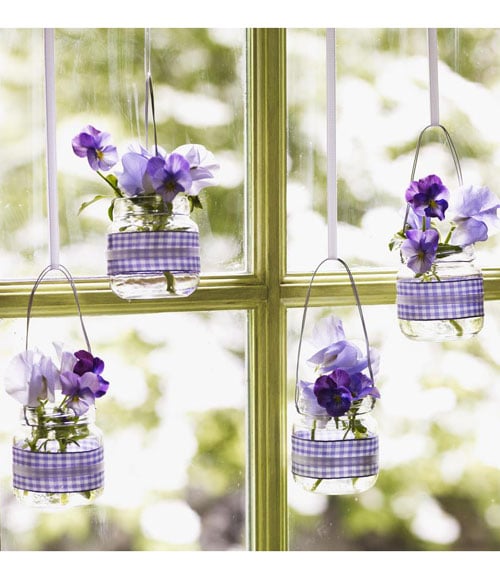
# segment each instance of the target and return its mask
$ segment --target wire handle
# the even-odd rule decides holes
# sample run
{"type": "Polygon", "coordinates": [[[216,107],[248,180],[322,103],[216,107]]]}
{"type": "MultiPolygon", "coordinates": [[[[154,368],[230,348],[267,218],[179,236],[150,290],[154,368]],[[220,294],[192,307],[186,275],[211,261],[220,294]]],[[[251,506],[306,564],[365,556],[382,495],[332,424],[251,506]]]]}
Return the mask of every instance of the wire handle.
{"type": "Polygon", "coordinates": [[[371,362],[370,347],[367,329],[357,288],[351,270],[345,261],[340,258],[333,258],[327,257],[318,264],[311,277],[306,295],[304,306],[298,348],[296,370],[296,378],[295,399],[296,409],[300,414],[298,391],[300,358],[303,336],[304,332],[309,301],[313,282],[321,266],[328,261],[333,260],[339,261],[344,267],[348,275],[362,325],[366,348],[367,362],[371,380],[374,381],[374,377],[371,362]]]}
{"type": "Polygon", "coordinates": [[[74,281],[70,273],[67,268],[60,264],[56,265],[58,266],[49,265],[41,272],[34,284],[29,299],[27,311],[26,340],[26,350],[28,350],[29,334],[29,327],[31,318],[31,314],[35,293],[40,284],[48,273],[53,270],[60,271],[65,277],[69,283],[72,289],[74,298],[78,313],[82,330],[87,348],[90,354],[91,352],[91,347],[84,323],[79,301],[78,295],[74,281]]]}
{"type": "Polygon", "coordinates": [[[452,139],[448,131],[443,125],[439,124],[430,124],[423,129],[420,134],[417,143],[414,161],[413,164],[411,176],[411,181],[413,181],[416,169],[419,154],[421,146],[422,139],[425,133],[429,129],[434,128],[438,128],[442,130],[445,136],[445,138],[451,152],[457,174],[459,185],[463,184],[462,174],[458,155],[452,139]]]}
{"type": "MultiPolygon", "coordinates": [[[[410,178],[410,182],[414,181],[418,159],[424,134],[428,129],[437,128],[443,131],[446,141],[451,153],[458,180],[459,186],[463,186],[463,180],[461,168],[458,154],[450,134],[444,126],[440,124],[429,124],[420,133],[417,142],[413,164],[410,178]]],[[[409,203],[407,206],[403,226],[403,230],[405,230],[408,218],[410,207],[409,203]]]]}

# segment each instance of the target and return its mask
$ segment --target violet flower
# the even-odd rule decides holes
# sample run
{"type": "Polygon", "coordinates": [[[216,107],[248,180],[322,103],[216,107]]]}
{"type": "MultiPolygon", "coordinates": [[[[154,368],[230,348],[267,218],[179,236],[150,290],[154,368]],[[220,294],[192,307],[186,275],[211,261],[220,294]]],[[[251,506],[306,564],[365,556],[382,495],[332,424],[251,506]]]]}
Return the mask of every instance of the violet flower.
{"type": "Polygon", "coordinates": [[[497,210],[500,206],[500,202],[497,196],[490,191],[488,187],[479,187],[471,185],[462,187],[457,191],[456,199],[450,207],[451,217],[456,227],[452,233],[451,238],[451,243],[462,247],[473,244],[478,241],[484,241],[488,239],[489,226],[498,225],[498,221],[497,210]]]}
{"type": "Polygon", "coordinates": [[[100,131],[92,126],[88,125],[79,134],[72,139],[72,146],[75,154],[80,157],[86,157],[91,168],[95,171],[101,170],[106,171],[112,168],[118,161],[118,156],[116,147],[111,144],[111,137],[109,133],[100,131]]]}
{"type": "Polygon", "coordinates": [[[144,153],[128,152],[122,156],[122,163],[123,171],[118,178],[118,184],[119,186],[127,197],[133,197],[139,195],[144,192],[144,184],[143,182],[149,160],[151,156],[144,153]]]}
{"type": "Polygon", "coordinates": [[[97,375],[91,372],[86,372],[80,376],[73,372],[66,372],[61,374],[61,389],[63,394],[67,396],[65,403],[66,406],[74,411],[75,415],[80,416],[87,412],[90,407],[94,405],[96,396],[100,389],[100,383],[97,375]]]}
{"type": "Polygon", "coordinates": [[[173,153],[164,158],[157,156],[153,157],[148,161],[144,178],[146,192],[148,189],[148,184],[152,187],[153,191],[161,196],[165,202],[171,203],[175,197],[180,192],[188,192],[192,184],[192,180],[189,162],[180,154],[173,153]]]}
{"type": "Polygon", "coordinates": [[[418,275],[426,272],[430,270],[436,258],[439,236],[438,232],[434,229],[430,229],[425,231],[417,230],[408,230],[406,233],[406,239],[401,246],[401,252],[403,257],[407,259],[407,266],[418,275]]]}
{"type": "Polygon", "coordinates": [[[188,144],[177,147],[172,153],[181,155],[186,159],[189,164],[190,173],[192,180],[192,186],[185,192],[189,195],[196,196],[203,188],[214,185],[214,171],[219,170],[219,165],[215,161],[215,156],[202,145],[198,144],[188,144]]]}
{"type": "Polygon", "coordinates": [[[406,200],[411,206],[417,215],[421,216],[436,217],[440,220],[444,220],[444,214],[448,206],[449,191],[443,184],[440,178],[435,175],[430,175],[417,181],[413,181],[408,188],[405,195],[406,200]]]}
{"type": "Polygon", "coordinates": [[[346,340],[343,328],[342,321],[338,318],[332,315],[322,319],[317,323],[313,331],[312,338],[313,344],[320,349],[307,360],[310,364],[314,365],[319,372],[323,374],[330,372],[336,368],[340,368],[350,374],[362,371],[368,366],[368,360],[366,355],[354,344],[346,340]]]}
{"type": "Polygon", "coordinates": [[[370,396],[376,398],[380,398],[380,392],[375,386],[373,381],[363,373],[357,373],[352,375],[350,380],[349,389],[352,395],[354,400],[359,400],[365,397],[370,396]]]}
{"type": "Polygon", "coordinates": [[[95,398],[101,397],[106,393],[109,387],[109,382],[105,380],[101,375],[104,369],[104,361],[98,357],[94,357],[91,353],[85,350],[80,350],[74,354],[78,361],[74,364],[73,371],[74,373],[80,376],[89,372],[94,374],[97,376],[99,383],[99,387],[95,392],[95,398]]]}
{"type": "Polygon", "coordinates": [[[325,408],[328,415],[335,417],[339,417],[345,414],[350,409],[353,397],[349,389],[350,377],[348,373],[341,369],[336,369],[329,375],[322,375],[315,382],[313,390],[319,405],[325,408]]]}

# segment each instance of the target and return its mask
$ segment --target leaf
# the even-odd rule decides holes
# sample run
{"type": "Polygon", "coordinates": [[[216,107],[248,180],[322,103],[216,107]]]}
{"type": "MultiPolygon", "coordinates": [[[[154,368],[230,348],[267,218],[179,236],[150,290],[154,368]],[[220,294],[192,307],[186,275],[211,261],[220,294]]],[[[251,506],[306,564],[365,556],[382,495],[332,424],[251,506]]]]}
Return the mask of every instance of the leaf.
{"type": "Polygon", "coordinates": [[[406,238],[405,233],[404,235],[403,229],[395,234],[394,235],[389,243],[389,250],[392,251],[396,249],[399,249],[401,245],[406,238]]]}
{"type": "Polygon", "coordinates": [[[96,195],[93,199],[87,202],[82,203],[78,212],[78,215],[80,215],[82,211],[94,203],[103,199],[109,199],[109,196],[103,195],[96,195]]]}
{"type": "Polygon", "coordinates": [[[117,189],[118,187],[118,178],[113,174],[108,174],[105,178],[111,185],[114,189],[117,189]]]}
{"type": "Polygon", "coordinates": [[[109,221],[113,221],[113,215],[115,199],[113,199],[110,204],[109,208],[108,209],[108,218],[111,220],[109,221]]]}
{"type": "Polygon", "coordinates": [[[188,196],[188,199],[190,203],[190,208],[191,212],[195,208],[203,209],[203,206],[199,197],[200,196],[188,196]]]}
{"type": "Polygon", "coordinates": [[[442,243],[438,244],[438,245],[436,257],[439,258],[443,258],[449,256],[453,254],[459,253],[463,251],[462,247],[456,245],[450,244],[440,244],[442,243]]]}

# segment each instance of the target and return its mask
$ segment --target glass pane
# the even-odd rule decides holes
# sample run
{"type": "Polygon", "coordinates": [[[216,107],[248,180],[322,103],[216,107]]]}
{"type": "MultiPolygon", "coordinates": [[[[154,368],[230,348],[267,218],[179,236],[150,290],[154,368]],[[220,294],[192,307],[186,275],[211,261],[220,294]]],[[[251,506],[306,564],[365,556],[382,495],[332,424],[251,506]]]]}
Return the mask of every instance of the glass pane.
{"type": "MultiPolygon", "coordinates": [[[[246,338],[246,313],[237,311],[199,313],[173,313],[111,317],[90,317],[85,320],[94,353],[105,361],[104,375],[111,382],[107,394],[97,400],[97,423],[104,435],[105,485],[103,494],[90,506],[53,511],[35,509],[17,501],[11,491],[11,444],[14,431],[18,425],[20,404],[5,392],[3,377],[1,387],[0,446],[3,463],[0,471],[1,503],[1,545],[3,550],[240,550],[246,549],[245,518],[245,482],[246,338]]],[[[66,349],[73,351],[85,347],[76,317],[68,318],[34,318],[30,325],[30,345],[50,354],[53,341],[64,342],[66,349]]],[[[1,370],[4,375],[10,358],[24,349],[25,320],[4,320],[0,326],[2,339],[1,370]]]]}
{"type": "MultiPolygon", "coordinates": [[[[429,89],[426,28],[414,29],[338,29],[336,35],[337,71],[337,111],[338,253],[351,264],[372,267],[398,267],[398,253],[388,251],[388,244],[393,234],[403,227],[404,192],[409,185],[418,134],[430,123],[429,89]]],[[[324,29],[290,29],[288,33],[289,169],[288,196],[288,265],[290,271],[311,271],[317,263],[310,253],[327,255],[326,200],[326,42],[324,29]]],[[[495,159],[499,152],[496,86],[500,77],[494,47],[498,40],[498,29],[440,29],[438,34],[439,52],[439,120],[451,134],[460,159],[464,183],[488,187],[494,192],[500,185],[495,159]]],[[[421,178],[431,173],[438,174],[453,194],[458,187],[457,176],[451,156],[440,131],[426,132],[415,176],[421,178]]],[[[480,265],[496,265],[500,251],[499,235],[495,235],[486,242],[476,243],[480,265]]]]}
{"type": "MultiPolygon", "coordinates": [[[[414,342],[401,335],[393,306],[365,306],[364,313],[371,344],[381,352],[380,368],[376,383],[381,395],[372,412],[378,424],[380,447],[380,469],[376,485],[359,495],[331,496],[308,492],[297,484],[289,473],[290,548],[294,550],[373,550],[384,551],[457,550],[497,550],[500,545],[500,501],[498,487],[500,476],[500,460],[497,447],[500,399],[498,383],[497,340],[500,322],[495,303],[486,301],[485,312],[488,319],[482,332],[473,339],[442,344],[414,342]]],[[[356,310],[351,307],[309,309],[304,342],[309,340],[313,326],[319,318],[332,313],[343,319],[347,339],[362,339],[361,325],[356,310]]],[[[289,424],[296,419],[294,394],[297,345],[303,310],[289,310],[289,424]]]]}
{"type": "MultiPolygon", "coordinates": [[[[61,260],[78,276],[106,276],[106,233],[109,223],[107,212],[114,191],[89,166],[85,158],[79,158],[72,152],[71,139],[89,124],[110,134],[121,158],[131,145],[153,146],[154,140],[151,104],[148,108],[148,130],[145,125],[145,54],[150,54],[150,66],[153,82],[158,145],[168,152],[187,143],[202,144],[213,153],[221,167],[217,176],[217,185],[202,190],[199,196],[204,209],[196,209],[192,215],[200,228],[202,273],[219,274],[245,272],[247,268],[246,239],[246,199],[244,178],[245,34],[244,29],[152,29],[149,34],[150,44],[144,41],[149,35],[142,29],[57,29],[55,34],[58,178],[61,245],[61,260]],[[97,195],[106,195],[108,199],[101,200],[79,213],[82,203],[91,201],[97,195]]],[[[4,161],[0,179],[2,195],[2,249],[5,253],[4,277],[33,277],[32,263],[39,267],[47,265],[47,225],[43,219],[46,200],[43,34],[41,30],[0,30],[4,76],[0,97],[5,118],[0,144],[4,161]]]]}
{"type": "Polygon", "coordinates": [[[48,229],[45,222],[46,210],[46,187],[43,151],[45,147],[45,116],[43,66],[43,35],[41,30],[16,30],[0,29],[0,46],[2,77],[0,88],[0,115],[2,126],[0,137],[0,152],[2,156],[2,167],[0,171],[0,258],[3,278],[12,278],[32,275],[32,266],[40,261],[47,262],[48,229]]]}

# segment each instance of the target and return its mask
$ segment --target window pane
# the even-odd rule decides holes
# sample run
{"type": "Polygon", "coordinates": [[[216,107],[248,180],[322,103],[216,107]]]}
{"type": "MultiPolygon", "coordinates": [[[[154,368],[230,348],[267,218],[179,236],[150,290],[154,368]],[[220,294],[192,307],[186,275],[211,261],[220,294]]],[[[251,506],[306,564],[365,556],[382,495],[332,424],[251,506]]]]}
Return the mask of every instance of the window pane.
{"type": "Polygon", "coordinates": [[[43,67],[43,36],[41,30],[14,30],[0,29],[0,56],[3,80],[0,84],[0,115],[2,126],[0,137],[0,151],[2,158],[0,173],[0,254],[2,279],[33,275],[32,267],[41,261],[47,262],[47,243],[48,229],[45,220],[46,187],[43,151],[45,147],[45,117],[43,67]]]}
{"type": "MultiPolygon", "coordinates": [[[[375,381],[382,394],[373,411],[379,430],[380,452],[380,472],[375,486],[359,495],[326,496],[305,491],[289,476],[290,548],[296,550],[497,550],[500,544],[500,501],[498,487],[500,476],[500,460],[497,447],[500,399],[498,384],[497,337],[500,321],[494,302],[486,302],[485,311],[488,319],[482,332],[473,339],[442,344],[414,342],[404,337],[399,330],[393,306],[365,306],[364,311],[370,342],[381,354],[380,371],[375,381]]],[[[309,310],[306,327],[306,338],[310,338],[312,327],[319,317],[333,313],[343,320],[348,339],[362,339],[361,325],[355,308],[346,307],[337,309],[317,308],[309,310]]],[[[293,422],[296,412],[293,399],[297,346],[302,310],[290,310],[289,315],[289,424],[293,422]]]]}
{"type": "MultiPolygon", "coordinates": [[[[244,184],[244,146],[245,72],[244,51],[245,33],[243,29],[151,29],[150,65],[154,88],[158,145],[168,152],[183,144],[198,142],[214,153],[219,164],[218,185],[202,190],[200,196],[204,209],[195,211],[193,217],[200,226],[202,273],[214,274],[246,272],[246,204],[244,184]]],[[[78,276],[106,276],[105,259],[108,200],[101,200],[78,215],[80,205],[99,195],[112,195],[112,190],[88,165],[86,160],[73,155],[71,139],[89,124],[109,133],[121,156],[132,144],[145,146],[145,31],[141,29],[57,29],[55,34],[58,177],[61,245],[61,260],[78,276]]],[[[33,264],[41,268],[47,264],[47,225],[44,220],[46,199],[43,34],[41,30],[0,30],[4,77],[0,91],[4,121],[0,144],[4,161],[0,176],[2,232],[2,249],[5,253],[4,277],[33,277],[33,264]]],[[[154,140],[150,104],[147,143],[152,147],[154,140]]]]}
{"type": "MultiPolygon", "coordinates": [[[[430,123],[429,90],[426,29],[337,29],[337,109],[338,253],[352,265],[398,267],[398,256],[388,250],[389,240],[403,225],[404,192],[409,184],[417,139],[420,131],[430,123]]],[[[290,271],[313,270],[317,262],[309,254],[327,253],[326,204],[326,43],[324,30],[288,30],[289,172],[288,195],[289,226],[288,263],[290,271]]],[[[500,77],[494,49],[500,32],[496,29],[440,29],[438,34],[439,50],[439,101],[440,121],[451,134],[458,152],[465,184],[486,185],[497,192],[500,182],[496,162],[499,149],[496,87],[500,77]]],[[[452,193],[456,193],[458,182],[452,159],[440,131],[426,132],[416,171],[416,179],[432,173],[439,174],[452,193]]],[[[485,243],[476,244],[480,265],[496,265],[500,251],[499,238],[497,234],[485,243]]]]}
{"type": "MultiPolygon", "coordinates": [[[[88,317],[86,323],[93,352],[105,361],[104,375],[110,382],[109,392],[97,401],[97,423],[104,435],[105,473],[105,491],[94,505],[59,511],[39,511],[18,502],[11,493],[11,440],[18,423],[20,405],[5,392],[3,378],[1,388],[0,445],[3,464],[0,471],[1,501],[1,546],[5,550],[243,550],[246,545],[245,522],[245,490],[246,328],[246,313],[232,312],[174,313],[117,317],[88,317]]],[[[52,341],[63,341],[70,352],[85,347],[77,320],[73,318],[35,318],[30,325],[30,348],[36,346],[50,354],[52,341]]],[[[0,325],[2,338],[1,369],[4,374],[9,359],[24,349],[25,321],[6,320],[0,325]]]]}

